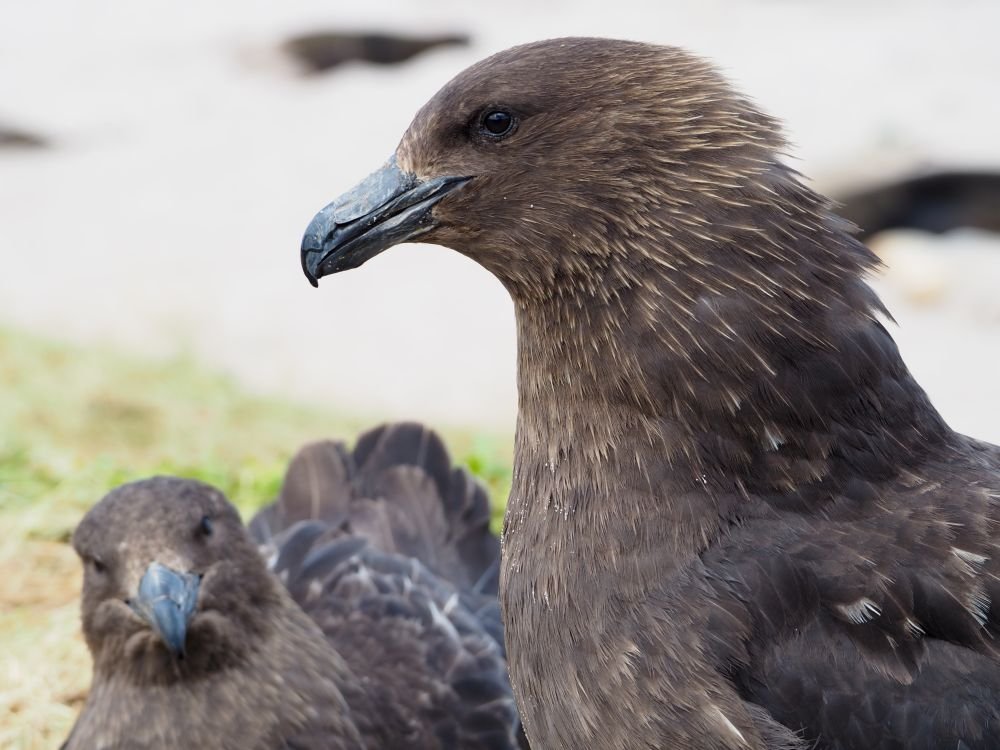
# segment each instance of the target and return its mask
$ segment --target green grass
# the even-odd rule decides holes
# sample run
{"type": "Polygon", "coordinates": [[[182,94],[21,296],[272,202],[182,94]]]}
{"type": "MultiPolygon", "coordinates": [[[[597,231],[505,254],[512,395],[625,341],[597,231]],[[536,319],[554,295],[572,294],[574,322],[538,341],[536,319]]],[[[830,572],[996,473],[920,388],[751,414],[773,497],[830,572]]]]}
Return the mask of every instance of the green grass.
{"type": "MultiPolygon", "coordinates": [[[[123,482],[155,474],[173,474],[201,479],[221,488],[246,517],[277,494],[288,458],[306,441],[331,437],[352,440],[371,423],[337,412],[249,394],[229,378],[210,372],[186,357],[162,361],[141,360],[110,351],[75,347],[0,328],[0,539],[0,748],[53,747],[65,736],[89,684],[89,660],[78,633],[76,608],[79,589],[78,566],[66,542],[83,513],[110,489],[123,482]]],[[[455,461],[470,468],[489,487],[497,521],[510,485],[511,439],[446,429],[443,434],[455,461]]]]}
{"type": "MultiPolygon", "coordinates": [[[[65,540],[81,514],[110,488],[129,480],[160,473],[183,475],[209,482],[223,490],[245,515],[276,495],[288,457],[305,441],[333,436],[351,441],[368,423],[336,412],[248,394],[228,377],[208,372],[188,358],[156,362],[134,359],[110,351],[86,350],[0,329],[0,518],[23,537],[54,540],[65,540]]],[[[444,431],[454,459],[470,468],[489,486],[492,498],[506,498],[510,471],[510,440],[454,431],[444,431]]]]}

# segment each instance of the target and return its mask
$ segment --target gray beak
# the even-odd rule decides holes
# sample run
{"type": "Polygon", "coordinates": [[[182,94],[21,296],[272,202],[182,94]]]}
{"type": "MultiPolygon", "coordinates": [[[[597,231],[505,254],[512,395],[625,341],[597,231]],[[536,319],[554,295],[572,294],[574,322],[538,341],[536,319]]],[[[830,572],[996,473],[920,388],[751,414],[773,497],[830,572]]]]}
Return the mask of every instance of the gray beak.
{"type": "Polygon", "coordinates": [[[190,573],[179,573],[154,561],[149,565],[140,582],[138,594],[130,603],[131,608],[150,625],[163,641],[173,656],[180,658],[184,657],[187,628],[196,608],[201,576],[190,573]]]}
{"type": "Polygon", "coordinates": [[[417,238],[436,226],[432,213],[433,206],[447,194],[463,185],[471,178],[455,176],[439,177],[424,181],[399,169],[394,156],[381,168],[318,213],[307,227],[301,246],[301,263],[305,274],[314,287],[323,276],[355,268],[391,246],[417,238]]]}

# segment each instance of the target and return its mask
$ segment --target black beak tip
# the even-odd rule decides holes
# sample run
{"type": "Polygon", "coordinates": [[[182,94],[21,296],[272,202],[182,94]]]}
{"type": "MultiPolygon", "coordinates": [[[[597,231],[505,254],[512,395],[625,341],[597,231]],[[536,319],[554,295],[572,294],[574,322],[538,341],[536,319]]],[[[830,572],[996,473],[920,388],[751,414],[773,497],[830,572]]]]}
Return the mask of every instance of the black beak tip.
{"type": "Polygon", "coordinates": [[[307,250],[303,249],[301,258],[302,270],[308,281],[314,288],[318,288],[318,278],[314,271],[315,264],[311,262],[312,260],[312,254],[320,252],[315,250],[307,250]]]}
{"type": "Polygon", "coordinates": [[[178,661],[183,661],[186,656],[185,645],[183,642],[177,643],[164,640],[164,643],[171,656],[178,661]]]}
{"type": "Polygon", "coordinates": [[[317,272],[323,255],[322,242],[317,242],[318,238],[311,232],[307,231],[302,241],[300,253],[302,271],[311,285],[318,288],[318,282],[319,276],[317,272]]]}

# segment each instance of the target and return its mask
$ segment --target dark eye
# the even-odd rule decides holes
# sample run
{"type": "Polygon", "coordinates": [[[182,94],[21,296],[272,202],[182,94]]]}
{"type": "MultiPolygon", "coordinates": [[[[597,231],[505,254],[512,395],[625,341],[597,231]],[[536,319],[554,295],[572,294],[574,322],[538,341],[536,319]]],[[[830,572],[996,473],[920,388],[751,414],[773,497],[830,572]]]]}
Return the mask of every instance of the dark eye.
{"type": "Polygon", "coordinates": [[[106,573],[106,568],[105,564],[98,559],[93,557],[88,559],[90,566],[96,573],[101,574],[106,573]]]}
{"type": "Polygon", "coordinates": [[[208,515],[202,516],[199,527],[200,532],[205,536],[211,536],[214,529],[212,519],[208,515]]]}
{"type": "Polygon", "coordinates": [[[493,139],[500,139],[512,133],[516,125],[516,118],[510,112],[499,109],[486,111],[481,119],[480,129],[484,135],[493,139]]]}

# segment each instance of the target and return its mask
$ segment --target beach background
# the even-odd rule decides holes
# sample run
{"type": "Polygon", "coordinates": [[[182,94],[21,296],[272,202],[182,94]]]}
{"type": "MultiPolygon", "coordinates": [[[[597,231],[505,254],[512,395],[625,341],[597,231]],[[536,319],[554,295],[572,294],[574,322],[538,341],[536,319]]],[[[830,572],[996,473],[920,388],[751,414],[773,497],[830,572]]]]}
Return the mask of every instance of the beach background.
{"type": "MultiPolygon", "coordinates": [[[[298,268],[300,235],[315,211],[385,161],[418,107],[456,72],[483,56],[516,43],[564,35],[615,36],[683,46],[712,59],[764,109],[786,123],[792,162],[821,190],[837,196],[934,170],[1000,171],[998,4],[993,0],[951,2],[826,0],[710,0],[699,2],[512,0],[498,4],[429,0],[418,2],[252,2],[0,1],[0,529],[0,748],[55,748],[66,735],[89,683],[89,661],[77,627],[78,571],[65,540],[82,513],[113,484],[159,471],[197,476],[220,485],[249,513],[276,492],[284,462],[303,440],[329,436],[349,439],[379,420],[417,419],[444,429],[456,457],[488,482],[498,505],[505,499],[516,405],[513,309],[501,285],[471,262],[444,248],[408,244],[311,289],[298,268]],[[287,39],[311,32],[379,33],[403,37],[462,36],[468,43],[437,46],[396,65],[354,60],[314,75],[286,48],[287,39]]],[[[874,282],[897,321],[894,333],[912,370],[953,428],[1000,443],[1000,237],[963,227],[940,237],[910,230],[885,233],[871,240],[888,267],[874,282]]]]}

